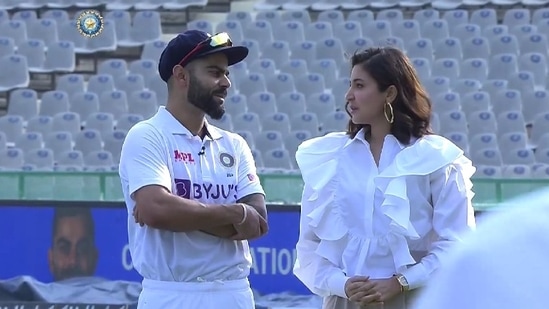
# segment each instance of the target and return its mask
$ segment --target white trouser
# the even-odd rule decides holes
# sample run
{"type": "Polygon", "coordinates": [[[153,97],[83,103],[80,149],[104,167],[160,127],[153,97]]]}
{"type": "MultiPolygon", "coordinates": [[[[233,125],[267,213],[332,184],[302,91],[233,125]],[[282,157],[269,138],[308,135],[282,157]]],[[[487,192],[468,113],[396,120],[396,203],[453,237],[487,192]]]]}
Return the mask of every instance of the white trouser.
{"type": "Polygon", "coordinates": [[[200,282],[172,282],[143,279],[142,288],[138,303],[138,309],[216,309],[220,308],[241,309],[254,309],[255,307],[252,291],[248,279],[243,279],[228,281],[200,282]]]}

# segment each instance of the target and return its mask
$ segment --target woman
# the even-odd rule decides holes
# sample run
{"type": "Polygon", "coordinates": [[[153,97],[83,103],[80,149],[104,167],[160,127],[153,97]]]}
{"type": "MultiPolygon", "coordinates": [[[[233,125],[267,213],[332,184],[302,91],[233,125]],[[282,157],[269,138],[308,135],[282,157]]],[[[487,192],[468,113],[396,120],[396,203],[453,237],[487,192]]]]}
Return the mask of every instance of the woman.
{"type": "Polygon", "coordinates": [[[346,96],[346,107],[350,117],[347,132],[333,133],[306,141],[299,148],[296,157],[305,184],[301,209],[300,235],[297,245],[297,259],[293,273],[314,293],[324,297],[323,309],[369,308],[400,309],[410,308],[410,297],[417,288],[423,286],[439,266],[439,259],[460,236],[475,225],[471,199],[473,195],[470,178],[476,170],[460,149],[448,140],[430,132],[431,104],[409,59],[396,48],[385,47],[369,49],[352,56],[351,84],[346,96]]]}

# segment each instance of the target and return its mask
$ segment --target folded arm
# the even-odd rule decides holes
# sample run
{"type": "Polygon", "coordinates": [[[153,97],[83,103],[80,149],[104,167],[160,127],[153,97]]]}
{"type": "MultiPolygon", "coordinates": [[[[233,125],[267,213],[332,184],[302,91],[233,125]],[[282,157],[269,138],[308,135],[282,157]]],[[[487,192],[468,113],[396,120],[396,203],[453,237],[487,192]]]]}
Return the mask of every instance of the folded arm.
{"type": "Polygon", "coordinates": [[[175,232],[184,232],[210,228],[216,226],[239,223],[245,213],[240,205],[228,205],[228,207],[216,207],[178,196],[178,192],[170,192],[174,181],[168,167],[171,154],[160,133],[147,123],[139,123],[129,131],[122,148],[120,164],[120,173],[122,178],[127,181],[129,193],[135,202],[134,215],[137,223],[144,224],[150,227],[175,232]]]}
{"type": "Polygon", "coordinates": [[[434,209],[432,222],[433,228],[437,235],[437,239],[432,244],[428,254],[418,263],[410,267],[401,273],[406,277],[411,289],[424,286],[435,271],[439,268],[441,257],[448,252],[454,243],[461,240],[463,234],[475,227],[474,211],[471,200],[472,196],[470,185],[470,180],[466,175],[470,172],[466,169],[474,168],[469,164],[465,163],[463,164],[452,164],[446,169],[435,172],[431,180],[431,184],[432,200],[434,209]]]}
{"type": "MultiPolygon", "coordinates": [[[[237,162],[238,166],[237,171],[238,182],[237,186],[237,203],[245,204],[249,209],[247,210],[257,212],[267,223],[267,212],[266,207],[265,194],[258,177],[255,162],[250,148],[243,138],[235,134],[234,138],[235,152],[239,154],[237,162]]],[[[237,233],[234,224],[226,224],[212,228],[200,229],[204,232],[222,238],[233,238],[237,233]]],[[[239,235],[239,239],[254,239],[262,236],[268,231],[268,223],[266,229],[252,235],[239,235]]]]}
{"type": "Polygon", "coordinates": [[[216,227],[221,225],[236,224],[242,220],[244,213],[242,207],[236,204],[219,207],[219,205],[209,205],[193,200],[180,197],[170,193],[166,188],[156,185],[149,185],[138,189],[134,195],[136,203],[134,215],[137,222],[154,228],[176,232],[185,232],[216,227]]]}
{"type": "MultiPolygon", "coordinates": [[[[255,211],[267,222],[267,215],[265,199],[264,195],[260,193],[253,193],[242,198],[237,201],[237,203],[241,203],[246,205],[246,207],[251,207],[253,211],[255,211]]],[[[208,228],[204,228],[200,230],[208,234],[223,238],[230,238],[234,237],[237,233],[236,229],[234,224],[227,224],[208,228]]],[[[257,234],[246,236],[245,239],[251,239],[260,237],[264,235],[267,231],[263,231],[257,234]]]]}

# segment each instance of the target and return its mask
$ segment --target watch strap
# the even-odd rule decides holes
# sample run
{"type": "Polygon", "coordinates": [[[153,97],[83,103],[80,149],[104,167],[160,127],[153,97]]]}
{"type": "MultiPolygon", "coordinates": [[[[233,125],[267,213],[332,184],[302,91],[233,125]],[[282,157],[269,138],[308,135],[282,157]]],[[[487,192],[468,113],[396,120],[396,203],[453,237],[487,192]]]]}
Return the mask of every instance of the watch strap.
{"type": "Polygon", "coordinates": [[[396,274],[395,276],[401,287],[401,291],[408,291],[409,289],[409,284],[405,276],[401,274],[396,274]]]}

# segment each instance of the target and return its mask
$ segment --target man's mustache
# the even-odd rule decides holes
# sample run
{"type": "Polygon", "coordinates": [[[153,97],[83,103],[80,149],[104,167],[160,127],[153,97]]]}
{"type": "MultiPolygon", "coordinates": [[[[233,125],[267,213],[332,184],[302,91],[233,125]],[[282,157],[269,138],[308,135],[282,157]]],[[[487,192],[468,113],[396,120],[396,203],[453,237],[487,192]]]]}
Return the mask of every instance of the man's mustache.
{"type": "Polygon", "coordinates": [[[221,96],[226,97],[228,93],[228,91],[226,90],[220,90],[218,91],[212,92],[212,95],[217,96],[221,96]]]}

